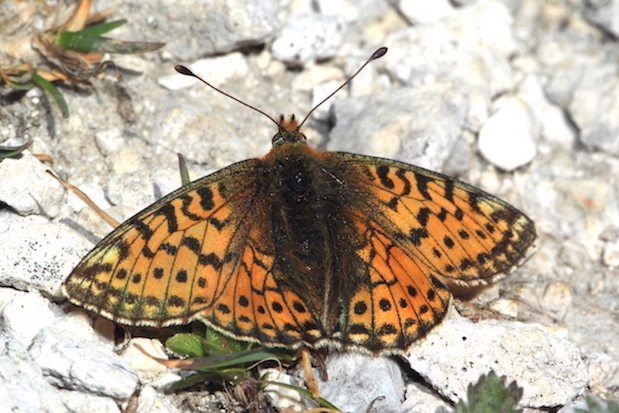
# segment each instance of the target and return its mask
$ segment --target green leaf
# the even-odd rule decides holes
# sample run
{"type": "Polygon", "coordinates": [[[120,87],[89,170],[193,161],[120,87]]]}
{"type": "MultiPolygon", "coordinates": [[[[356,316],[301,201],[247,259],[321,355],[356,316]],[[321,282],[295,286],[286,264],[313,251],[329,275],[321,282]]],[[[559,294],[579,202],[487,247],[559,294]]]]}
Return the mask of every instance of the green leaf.
{"type": "Polygon", "coordinates": [[[184,186],[190,183],[190,179],[185,159],[183,155],[179,153],[176,155],[178,156],[180,173],[182,186],[184,186]]]}
{"type": "Polygon", "coordinates": [[[12,88],[19,90],[27,90],[31,89],[34,85],[34,82],[30,81],[23,83],[11,81],[8,81],[8,85],[12,88]]]}
{"type": "Polygon", "coordinates": [[[227,354],[216,356],[195,358],[188,360],[184,360],[185,364],[184,369],[206,371],[226,368],[249,364],[266,359],[292,360],[292,355],[282,349],[258,347],[253,349],[231,354],[227,354]]]}
{"type": "Polygon", "coordinates": [[[167,339],[165,345],[172,351],[182,357],[204,357],[205,354],[203,350],[202,338],[194,334],[182,333],[181,334],[177,334],[167,339]]]}
{"type": "Polygon", "coordinates": [[[456,406],[458,413],[521,413],[523,409],[517,409],[517,405],[521,398],[523,393],[523,389],[518,387],[515,381],[506,386],[506,376],[498,377],[494,371],[490,371],[487,375],[482,375],[476,384],[470,384],[467,390],[468,403],[461,401],[456,406]]]}
{"type": "Polygon", "coordinates": [[[126,42],[118,40],[106,38],[91,34],[83,30],[76,32],[60,32],[56,41],[57,45],[66,50],[71,50],[83,53],[91,53],[96,52],[107,53],[132,54],[153,51],[163,47],[166,43],[132,42],[126,42]]]}
{"type": "Polygon", "coordinates": [[[126,19],[119,20],[107,23],[103,23],[87,27],[79,31],[74,33],[82,33],[97,36],[99,36],[115,29],[127,23],[126,19]]]}
{"type": "Polygon", "coordinates": [[[237,369],[237,374],[229,373],[231,374],[223,374],[211,372],[198,372],[186,378],[187,379],[179,380],[171,385],[172,390],[179,390],[198,384],[208,382],[220,382],[225,380],[230,381],[236,381],[245,376],[247,372],[243,369],[237,369]]]}
{"type": "Polygon", "coordinates": [[[68,107],[64,98],[58,89],[54,85],[37,74],[34,74],[32,80],[36,84],[49,93],[58,106],[64,118],[69,118],[69,111],[68,107]]]}
{"type": "Polygon", "coordinates": [[[32,141],[31,140],[20,146],[9,147],[11,146],[0,146],[0,159],[10,158],[19,154],[29,147],[32,143],[32,141]]]}
{"type": "Polygon", "coordinates": [[[205,345],[207,345],[209,349],[208,354],[212,356],[216,356],[220,355],[238,353],[244,350],[250,349],[253,344],[251,343],[244,343],[229,337],[212,328],[207,327],[205,334],[205,345]]]}

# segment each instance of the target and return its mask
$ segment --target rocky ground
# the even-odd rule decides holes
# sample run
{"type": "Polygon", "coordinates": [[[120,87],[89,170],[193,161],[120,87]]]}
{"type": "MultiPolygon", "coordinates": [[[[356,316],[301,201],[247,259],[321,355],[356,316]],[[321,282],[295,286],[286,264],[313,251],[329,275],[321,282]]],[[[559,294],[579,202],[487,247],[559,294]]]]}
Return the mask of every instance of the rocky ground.
{"type": "MultiPolygon", "coordinates": [[[[491,369],[516,381],[524,391],[521,405],[529,411],[574,411],[586,393],[609,399],[619,398],[619,211],[617,201],[619,186],[619,3],[576,0],[346,1],[151,1],[97,1],[95,10],[114,7],[113,19],[126,18],[129,23],[110,34],[121,40],[167,41],[166,47],[152,53],[111,57],[124,75],[120,82],[112,74],[92,81],[95,88],[61,87],[72,114],[64,120],[55,105],[38,88],[22,93],[0,88],[0,145],[34,144],[21,157],[0,162],[0,328],[0,412],[244,411],[226,392],[169,392],[169,385],[180,377],[136,351],[136,343],[165,358],[160,341],[137,337],[118,351],[111,322],[93,319],[63,301],[59,288],[74,266],[111,228],[45,172],[49,168],[90,195],[97,204],[122,221],[179,186],[176,152],[186,155],[193,179],[269,150],[274,129],[270,120],[174,71],[174,64],[185,64],[217,86],[274,116],[293,113],[301,116],[348,77],[378,46],[388,46],[389,53],[366,68],[354,82],[314,113],[305,130],[313,147],[393,158],[456,176],[514,204],[535,220],[540,240],[536,254],[515,273],[470,301],[459,301],[446,322],[402,357],[371,357],[353,353],[333,354],[327,358],[328,381],[321,382],[322,395],[346,412],[365,412],[374,400],[372,412],[453,412],[453,403],[466,397],[466,386],[491,369]],[[31,154],[48,154],[52,161],[42,162],[31,154]]],[[[50,27],[55,2],[0,2],[0,22],[14,22],[26,6],[35,11],[23,25],[0,24],[0,46],[18,40],[20,35],[50,27]]]]}

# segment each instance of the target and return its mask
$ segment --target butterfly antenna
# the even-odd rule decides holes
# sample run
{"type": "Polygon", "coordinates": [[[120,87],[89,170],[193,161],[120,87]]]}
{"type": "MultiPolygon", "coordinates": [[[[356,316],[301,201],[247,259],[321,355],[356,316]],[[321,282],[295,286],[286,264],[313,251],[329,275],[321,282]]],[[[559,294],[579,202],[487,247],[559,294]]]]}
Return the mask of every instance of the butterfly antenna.
{"type": "Polygon", "coordinates": [[[319,103],[313,107],[303,120],[299,125],[297,129],[300,129],[303,124],[304,124],[314,111],[344,87],[350,83],[370,62],[383,56],[387,53],[388,49],[387,47],[381,47],[376,50],[364,64],[350,77],[340,86],[334,91],[319,103]]]}
{"type": "Polygon", "coordinates": [[[220,93],[249,108],[267,117],[274,123],[279,126],[279,122],[278,122],[272,117],[263,111],[235,97],[214,86],[205,80],[194,73],[186,67],[181,65],[175,65],[174,67],[177,72],[184,75],[191,76],[197,79],[211,88],[220,93]]]}

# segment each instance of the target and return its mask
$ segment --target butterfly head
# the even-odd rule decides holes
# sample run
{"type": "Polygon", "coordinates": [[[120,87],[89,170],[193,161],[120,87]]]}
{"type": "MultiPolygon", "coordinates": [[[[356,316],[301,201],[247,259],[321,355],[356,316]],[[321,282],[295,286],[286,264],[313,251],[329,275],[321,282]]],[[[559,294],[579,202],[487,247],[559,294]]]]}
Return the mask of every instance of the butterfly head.
{"type": "Polygon", "coordinates": [[[278,124],[278,131],[276,135],[274,135],[272,141],[273,147],[278,147],[285,143],[306,143],[307,139],[305,135],[300,132],[300,126],[294,115],[287,116],[281,115],[278,124]]]}

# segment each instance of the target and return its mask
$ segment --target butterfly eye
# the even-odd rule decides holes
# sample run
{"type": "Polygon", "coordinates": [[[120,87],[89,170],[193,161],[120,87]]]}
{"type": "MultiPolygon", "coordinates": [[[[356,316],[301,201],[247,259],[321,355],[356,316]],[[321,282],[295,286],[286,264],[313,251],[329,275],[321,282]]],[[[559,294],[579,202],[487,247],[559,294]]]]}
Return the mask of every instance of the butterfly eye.
{"type": "Polygon", "coordinates": [[[282,136],[281,132],[279,132],[273,136],[272,141],[272,146],[275,147],[281,146],[285,141],[283,136],[282,136]]]}

